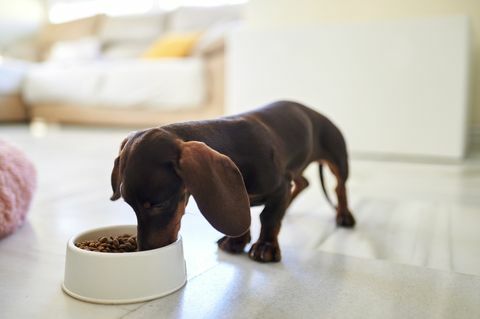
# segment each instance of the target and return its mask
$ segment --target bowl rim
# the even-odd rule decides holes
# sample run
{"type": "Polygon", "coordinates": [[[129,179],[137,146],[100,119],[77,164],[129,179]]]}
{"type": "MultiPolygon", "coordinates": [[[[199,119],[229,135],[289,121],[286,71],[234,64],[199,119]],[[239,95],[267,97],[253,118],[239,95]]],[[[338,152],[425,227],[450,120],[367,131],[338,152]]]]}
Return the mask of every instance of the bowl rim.
{"type": "Polygon", "coordinates": [[[82,249],[74,245],[76,241],[79,237],[86,235],[90,233],[114,228],[127,227],[138,227],[134,224],[116,224],[118,225],[113,225],[94,228],[89,229],[81,232],[73,236],[68,240],[67,244],[67,248],[73,252],[80,254],[84,254],[92,256],[94,255],[98,257],[105,258],[130,258],[134,256],[141,256],[157,254],[162,250],[173,249],[177,248],[182,242],[182,237],[179,233],[176,241],[166,246],[161,247],[149,250],[141,251],[128,252],[118,253],[111,253],[90,251],[82,249]]]}

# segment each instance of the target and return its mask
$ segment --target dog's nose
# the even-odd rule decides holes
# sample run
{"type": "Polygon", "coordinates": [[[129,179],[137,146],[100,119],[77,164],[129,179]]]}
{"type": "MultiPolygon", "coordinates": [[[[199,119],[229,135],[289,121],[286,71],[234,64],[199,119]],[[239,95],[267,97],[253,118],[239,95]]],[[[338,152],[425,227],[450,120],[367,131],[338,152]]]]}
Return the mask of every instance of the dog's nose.
{"type": "Polygon", "coordinates": [[[149,250],[147,249],[146,248],[144,242],[138,234],[137,236],[137,249],[138,251],[149,250]]]}
{"type": "Polygon", "coordinates": [[[146,239],[141,237],[143,236],[137,236],[137,246],[139,251],[142,251],[155,249],[163,247],[168,245],[174,242],[176,240],[171,240],[167,238],[165,239],[160,240],[156,237],[155,240],[144,240],[146,239]]]}
{"type": "Polygon", "coordinates": [[[147,240],[146,239],[141,233],[138,233],[137,236],[137,247],[138,251],[142,251],[149,250],[157,248],[158,247],[155,247],[147,240]]]}
{"type": "Polygon", "coordinates": [[[143,240],[139,237],[137,237],[137,246],[139,251],[151,250],[152,249],[159,248],[160,246],[155,245],[145,240],[143,240]]]}

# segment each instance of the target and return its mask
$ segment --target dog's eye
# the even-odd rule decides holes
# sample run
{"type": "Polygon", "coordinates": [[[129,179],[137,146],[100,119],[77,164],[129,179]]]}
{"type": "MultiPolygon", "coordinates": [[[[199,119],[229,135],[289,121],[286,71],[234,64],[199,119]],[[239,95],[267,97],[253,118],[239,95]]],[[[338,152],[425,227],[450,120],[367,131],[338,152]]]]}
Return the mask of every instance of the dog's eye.
{"type": "Polygon", "coordinates": [[[169,204],[169,202],[163,202],[161,203],[156,203],[151,205],[152,207],[157,208],[164,208],[168,206],[169,204]]]}
{"type": "Polygon", "coordinates": [[[146,201],[145,203],[144,201],[143,207],[147,209],[154,208],[166,208],[164,207],[168,206],[168,202],[154,202],[146,201]]]}

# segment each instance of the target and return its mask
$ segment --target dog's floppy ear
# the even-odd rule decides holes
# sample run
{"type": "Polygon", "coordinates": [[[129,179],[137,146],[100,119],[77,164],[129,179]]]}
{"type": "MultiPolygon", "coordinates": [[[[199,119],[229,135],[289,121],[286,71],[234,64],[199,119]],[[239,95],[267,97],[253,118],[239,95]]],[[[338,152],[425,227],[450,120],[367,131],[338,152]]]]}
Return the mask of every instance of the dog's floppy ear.
{"type": "Polygon", "coordinates": [[[121,196],[120,190],[121,178],[121,172],[123,168],[121,161],[122,157],[122,152],[126,144],[129,140],[128,136],[122,142],[120,147],[119,154],[115,160],[111,175],[111,184],[113,192],[113,194],[110,199],[114,201],[120,198],[121,196]]]}
{"type": "Polygon", "coordinates": [[[193,141],[191,142],[181,142],[180,149],[181,151],[178,166],[178,173],[182,178],[188,191],[192,194],[200,210],[209,223],[219,231],[229,236],[235,237],[243,234],[249,229],[251,220],[249,200],[242,176],[239,170],[230,158],[212,149],[205,144],[200,142],[193,141]]]}

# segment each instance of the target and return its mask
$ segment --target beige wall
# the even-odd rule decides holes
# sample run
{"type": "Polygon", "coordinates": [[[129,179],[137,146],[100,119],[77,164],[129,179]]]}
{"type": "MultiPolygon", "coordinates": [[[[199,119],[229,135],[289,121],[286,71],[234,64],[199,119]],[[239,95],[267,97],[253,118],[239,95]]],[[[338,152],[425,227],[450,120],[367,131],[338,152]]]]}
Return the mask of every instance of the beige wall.
{"type": "Polygon", "coordinates": [[[480,129],[480,0],[340,0],[250,0],[247,11],[247,26],[256,28],[321,23],[335,23],[380,20],[414,17],[437,16],[461,14],[469,16],[472,22],[473,48],[472,85],[471,106],[472,104],[471,121],[474,126],[480,129]]]}
{"type": "Polygon", "coordinates": [[[0,52],[2,47],[7,45],[19,38],[23,37],[34,32],[45,17],[44,4],[44,0],[0,0],[0,52]]]}

